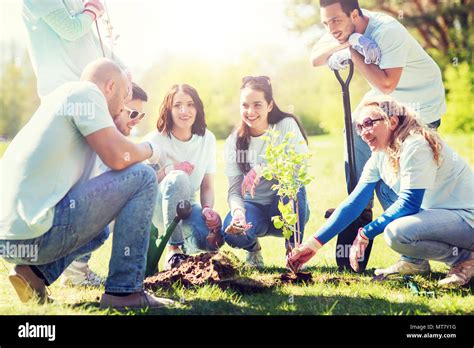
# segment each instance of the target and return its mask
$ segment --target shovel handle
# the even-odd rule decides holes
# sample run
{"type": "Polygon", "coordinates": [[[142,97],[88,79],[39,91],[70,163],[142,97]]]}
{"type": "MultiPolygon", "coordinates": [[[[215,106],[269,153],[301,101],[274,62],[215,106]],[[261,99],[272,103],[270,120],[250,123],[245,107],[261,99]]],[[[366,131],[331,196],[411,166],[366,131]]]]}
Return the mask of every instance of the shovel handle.
{"type": "Polygon", "coordinates": [[[350,82],[351,82],[354,72],[354,65],[352,61],[352,60],[345,61],[349,63],[349,73],[345,81],[341,76],[339,71],[338,70],[334,70],[334,72],[337,78],[343,89],[344,90],[348,90],[350,82]]]}

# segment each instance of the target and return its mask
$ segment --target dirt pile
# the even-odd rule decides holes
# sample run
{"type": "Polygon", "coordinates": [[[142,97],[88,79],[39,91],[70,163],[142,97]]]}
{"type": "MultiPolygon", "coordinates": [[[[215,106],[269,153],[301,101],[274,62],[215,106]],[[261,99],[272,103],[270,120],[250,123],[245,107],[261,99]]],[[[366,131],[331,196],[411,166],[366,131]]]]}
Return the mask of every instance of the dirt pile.
{"type": "Polygon", "coordinates": [[[187,287],[206,284],[215,284],[231,278],[235,276],[237,272],[236,268],[231,259],[224,255],[219,253],[203,253],[196,256],[190,256],[177,267],[170,270],[158,273],[145,279],[144,284],[146,288],[169,288],[174,283],[180,281],[183,286],[187,287]]]}
{"type": "Polygon", "coordinates": [[[187,288],[201,286],[207,284],[215,284],[224,289],[232,289],[241,293],[255,293],[265,291],[276,286],[294,284],[313,283],[311,273],[300,272],[296,274],[288,273],[260,279],[255,279],[241,276],[239,269],[243,266],[234,255],[214,252],[208,253],[202,253],[196,256],[189,256],[178,266],[170,270],[158,273],[145,279],[144,284],[145,288],[153,290],[162,289],[169,289],[173,284],[178,282],[187,288]]]}
{"type": "Polygon", "coordinates": [[[289,272],[287,273],[281,274],[278,280],[281,285],[292,284],[303,284],[305,283],[310,284],[314,282],[311,273],[307,272],[299,272],[297,273],[289,272]]]}

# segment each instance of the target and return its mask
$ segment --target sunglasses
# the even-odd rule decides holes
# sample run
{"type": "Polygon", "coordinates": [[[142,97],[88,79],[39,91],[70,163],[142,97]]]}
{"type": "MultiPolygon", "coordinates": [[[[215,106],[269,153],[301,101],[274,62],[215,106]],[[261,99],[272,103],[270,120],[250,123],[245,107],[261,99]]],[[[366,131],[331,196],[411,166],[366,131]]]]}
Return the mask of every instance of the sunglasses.
{"type": "Polygon", "coordinates": [[[142,119],[146,114],[143,112],[141,112],[141,113],[136,110],[132,110],[132,109],[125,108],[125,110],[129,112],[129,119],[134,120],[138,120],[138,121],[142,119]]]}
{"type": "Polygon", "coordinates": [[[362,123],[357,123],[356,126],[357,133],[360,135],[362,134],[363,130],[369,130],[373,128],[376,122],[384,120],[384,118],[379,118],[377,119],[365,118],[362,123]]]}
{"type": "Polygon", "coordinates": [[[263,75],[261,76],[247,76],[243,78],[242,79],[242,84],[244,84],[244,85],[249,82],[254,81],[260,83],[265,83],[269,85],[271,85],[271,82],[269,77],[267,76],[263,76],[263,75]]]}

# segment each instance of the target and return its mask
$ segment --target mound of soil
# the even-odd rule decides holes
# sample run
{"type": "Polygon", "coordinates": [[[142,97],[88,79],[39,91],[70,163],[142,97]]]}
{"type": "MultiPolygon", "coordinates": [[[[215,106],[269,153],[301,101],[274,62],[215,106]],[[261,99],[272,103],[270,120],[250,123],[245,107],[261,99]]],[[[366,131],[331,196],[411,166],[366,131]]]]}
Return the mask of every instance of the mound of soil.
{"type": "Polygon", "coordinates": [[[264,291],[274,285],[248,278],[239,277],[238,266],[237,262],[225,254],[214,252],[200,254],[196,256],[190,256],[177,267],[167,271],[157,273],[145,279],[144,283],[144,287],[152,290],[170,288],[173,283],[180,282],[183,286],[188,288],[208,284],[217,284],[223,289],[230,288],[242,293],[252,293],[264,291]]]}

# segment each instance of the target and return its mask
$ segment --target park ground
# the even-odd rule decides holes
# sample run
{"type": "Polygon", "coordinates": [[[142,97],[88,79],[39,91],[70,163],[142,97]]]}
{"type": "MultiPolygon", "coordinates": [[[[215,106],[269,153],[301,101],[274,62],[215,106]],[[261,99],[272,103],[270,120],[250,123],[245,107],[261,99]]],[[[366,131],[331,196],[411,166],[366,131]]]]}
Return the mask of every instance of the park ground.
{"type": "MultiPolygon", "coordinates": [[[[368,266],[367,275],[357,275],[346,273],[337,273],[334,255],[334,241],[321,250],[310,263],[309,269],[316,280],[314,284],[281,286],[266,292],[253,294],[241,294],[232,290],[222,290],[216,286],[206,286],[195,289],[185,289],[178,285],[167,291],[159,290],[156,294],[180,301],[179,307],[173,309],[132,311],[126,314],[149,314],[192,315],[199,314],[272,315],[291,314],[342,315],[434,315],[441,314],[472,315],[474,310],[473,286],[460,289],[438,289],[437,282],[448,270],[447,266],[437,262],[432,262],[433,273],[427,276],[417,276],[413,279],[422,290],[434,292],[435,296],[421,296],[413,293],[402,278],[395,278],[382,282],[372,282],[373,269],[391,265],[399,257],[385,243],[381,235],[376,240],[368,266]]],[[[308,188],[311,217],[306,229],[308,238],[324,221],[323,214],[327,208],[336,206],[346,196],[344,183],[342,134],[310,137],[310,146],[313,156],[311,160],[311,171],[315,178],[308,188]]],[[[97,303],[104,289],[60,287],[57,282],[49,288],[55,300],[54,304],[41,305],[30,303],[22,305],[6,277],[11,266],[0,258],[0,315],[50,315],[71,314],[88,315],[119,314],[114,310],[100,310],[97,303]]],[[[255,271],[247,274],[254,278],[265,278],[284,272],[284,243],[282,238],[268,237],[261,240],[265,262],[268,267],[263,272],[255,271]]],[[[227,212],[226,194],[227,184],[223,171],[223,141],[218,141],[218,172],[216,176],[216,208],[223,217],[227,212]]],[[[443,137],[473,168],[474,162],[474,137],[470,135],[448,135],[443,137]]],[[[111,249],[111,239],[92,255],[91,268],[102,276],[106,276],[111,249]]],[[[246,254],[241,250],[232,250],[242,261],[246,254]]],[[[377,201],[374,216],[379,215],[382,211],[377,201]]],[[[0,143],[0,157],[8,144],[0,143]]],[[[225,250],[231,249],[226,245],[225,250]]]]}

